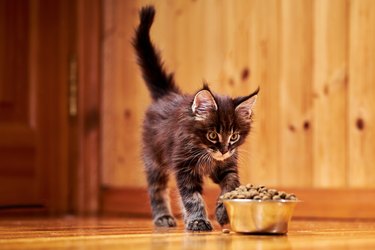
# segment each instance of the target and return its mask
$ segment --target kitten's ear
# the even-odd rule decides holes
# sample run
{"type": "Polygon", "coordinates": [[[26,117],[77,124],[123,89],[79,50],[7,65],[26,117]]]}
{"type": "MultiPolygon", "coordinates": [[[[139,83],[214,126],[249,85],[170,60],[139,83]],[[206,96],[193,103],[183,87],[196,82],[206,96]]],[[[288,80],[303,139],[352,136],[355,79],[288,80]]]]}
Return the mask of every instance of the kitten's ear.
{"type": "Polygon", "coordinates": [[[212,111],[216,111],[217,109],[217,105],[215,100],[213,96],[209,90],[205,89],[203,89],[196,93],[195,97],[194,98],[193,103],[191,107],[196,120],[203,120],[207,119],[210,112],[212,111]]]}
{"type": "Polygon", "coordinates": [[[238,116],[242,117],[246,119],[250,119],[252,114],[252,110],[256,102],[258,91],[259,93],[259,87],[256,91],[248,96],[236,99],[235,102],[236,102],[236,106],[235,110],[238,116]]]}

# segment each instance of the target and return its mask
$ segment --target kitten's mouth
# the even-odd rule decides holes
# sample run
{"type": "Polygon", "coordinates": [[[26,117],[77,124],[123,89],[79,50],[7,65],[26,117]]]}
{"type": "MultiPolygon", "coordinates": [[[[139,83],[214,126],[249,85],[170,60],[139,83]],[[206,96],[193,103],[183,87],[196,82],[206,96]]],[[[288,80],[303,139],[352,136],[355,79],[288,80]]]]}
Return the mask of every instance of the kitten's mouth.
{"type": "Polygon", "coordinates": [[[230,151],[227,152],[223,154],[219,151],[215,151],[211,149],[208,150],[208,151],[212,158],[218,161],[223,161],[227,159],[233,155],[234,150],[230,151]]]}

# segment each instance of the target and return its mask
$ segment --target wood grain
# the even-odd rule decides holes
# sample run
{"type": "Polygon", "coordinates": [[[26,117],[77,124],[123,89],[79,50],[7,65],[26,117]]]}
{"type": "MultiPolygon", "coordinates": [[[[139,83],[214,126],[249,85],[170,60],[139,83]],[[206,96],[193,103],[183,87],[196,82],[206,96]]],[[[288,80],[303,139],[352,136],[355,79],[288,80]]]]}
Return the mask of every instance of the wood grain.
{"type": "Polygon", "coordinates": [[[115,249],[137,249],[141,250],[152,249],[198,249],[202,250],[209,249],[325,249],[333,250],[358,249],[375,249],[375,225],[373,221],[305,220],[292,220],[289,225],[289,232],[287,236],[273,235],[246,235],[233,233],[223,234],[220,227],[215,223],[213,232],[203,233],[189,233],[184,231],[182,221],[178,221],[178,227],[174,229],[158,229],[153,227],[150,220],[141,218],[113,217],[84,217],[46,218],[41,217],[27,218],[18,217],[10,219],[1,219],[0,224],[0,246],[4,249],[115,249]]]}
{"type": "MultiPolygon", "coordinates": [[[[242,153],[241,158],[244,159],[241,165],[241,179],[243,183],[257,183],[267,185],[279,185],[281,173],[280,165],[281,139],[280,135],[275,133],[281,129],[280,104],[280,91],[282,87],[280,83],[280,36],[281,28],[279,24],[281,16],[281,8],[280,1],[252,1],[250,14],[245,7],[239,4],[237,9],[242,9],[243,15],[248,17],[247,21],[243,23],[238,23],[236,27],[241,27],[243,28],[238,35],[233,36],[233,40],[239,40],[239,46],[235,46],[239,60],[243,60],[250,64],[248,79],[242,79],[241,85],[232,86],[232,89],[240,89],[243,94],[251,88],[255,88],[258,84],[261,90],[254,112],[254,124],[249,139],[249,148],[245,144],[245,149],[242,153]],[[249,36],[248,40],[242,41],[240,34],[245,32],[249,30],[249,36]],[[248,57],[243,57],[241,48],[245,48],[249,47],[248,57]]],[[[244,71],[247,67],[246,63],[237,66],[238,70],[244,71]]]]}
{"type": "Polygon", "coordinates": [[[314,52],[313,97],[313,115],[312,119],[313,141],[313,185],[320,187],[346,187],[348,175],[347,171],[348,138],[347,128],[348,106],[348,36],[349,32],[348,27],[348,3],[342,0],[332,1],[326,1],[315,1],[314,10],[314,52]]]}
{"type": "Polygon", "coordinates": [[[72,38],[70,29],[75,26],[71,23],[74,19],[71,18],[74,12],[72,1],[60,1],[53,3],[47,0],[33,1],[33,13],[31,22],[33,33],[32,52],[34,56],[32,63],[38,66],[32,74],[32,81],[35,87],[33,100],[35,101],[35,126],[38,131],[37,146],[38,152],[36,163],[38,167],[36,174],[38,176],[37,187],[38,191],[41,195],[43,202],[50,212],[63,212],[69,210],[69,182],[68,153],[68,128],[69,124],[68,109],[68,90],[69,54],[72,49],[72,38]]]}
{"type": "MultiPolygon", "coordinates": [[[[294,213],[295,217],[304,218],[323,218],[375,219],[375,203],[372,198],[375,194],[375,189],[333,189],[299,188],[278,188],[278,190],[283,190],[289,193],[294,193],[302,202],[297,205],[294,213]]],[[[145,188],[123,188],[121,189],[106,189],[102,191],[102,196],[101,205],[103,214],[121,214],[137,216],[151,216],[147,192],[145,188]]],[[[204,189],[204,197],[209,214],[213,219],[215,215],[215,206],[219,193],[219,189],[211,188],[204,189]]],[[[171,189],[171,200],[172,209],[176,215],[181,215],[179,204],[179,198],[177,189],[171,189]]]]}
{"type": "Polygon", "coordinates": [[[28,23],[30,15],[29,9],[30,5],[29,1],[20,0],[16,1],[6,0],[0,2],[0,37],[2,37],[0,44],[0,122],[26,123],[29,118],[28,108],[29,100],[29,87],[28,76],[30,68],[29,61],[29,40],[30,36],[28,23]]]}
{"type": "Polygon", "coordinates": [[[105,139],[102,142],[102,180],[103,185],[110,185],[117,186],[128,185],[141,186],[145,184],[140,158],[140,136],[141,132],[140,127],[142,120],[143,114],[149,101],[149,97],[143,84],[137,67],[135,57],[130,42],[132,38],[134,28],[137,22],[137,4],[133,1],[105,1],[103,17],[104,19],[103,62],[103,82],[102,107],[102,132],[105,139]]]}
{"type": "Polygon", "coordinates": [[[5,0],[0,3],[1,12],[6,11],[0,18],[0,34],[3,40],[0,44],[1,63],[4,67],[0,71],[0,184],[0,204],[5,207],[30,206],[48,207],[47,211],[68,211],[68,192],[67,135],[68,120],[67,113],[67,102],[68,54],[72,51],[70,31],[75,25],[71,25],[72,1],[56,1],[52,2],[43,0],[31,1],[18,0],[14,1],[5,0]]]}
{"type": "Polygon", "coordinates": [[[72,139],[70,143],[71,172],[74,177],[74,187],[72,191],[73,200],[72,209],[81,214],[91,214],[96,213],[99,209],[100,167],[100,123],[101,105],[100,101],[101,81],[101,26],[102,22],[101,1],[79,0],[77,3],[77,35],[78,67],[78,107],[78,118],[71,117],[70,129],[76,131],[71,131],[71,135],[72,139]]]}
{"type": "Polygon", "coordinates": [[[150,3],[155,5],[157,14],[150,34],[162,53],[167,68],[175,73],[175,78],[182,90],[191,93],[200,87],[203,79],[207,80],[215,92],[228,95],[243,95],[260,85],[261,90],[255,110],[254,128],[247,142],[242,149],[240,171],[242,182],[271,185],[282,187],[344,189],[353,187],[366,189],[374,187],[375,171],[372,166],[375,144],[373,120],[375,110],[373,82],[375,78],[374,71],[374,19],[375,7],[372,1],[349,1],[345,0],[325,1],[278,1],[274,0],[202,1],[128,1],[112,0],[103,2],[103,90],[102,166],[103,186],[107,188],[136,187],[144,188],[146,184],[140,154],[140,130],[144,111],[151,100],[141,79],[130,43],[133,30],[137,23],[137,8],[150,3]]]}
{"type": "Polygon", "coordinates": [[[281,129],[276,133],[280,133],[281,153],[279,165],[280,171],[280,184],[283,186],[293,186],[306,187],[311,186],[312,182],[311,176],[313,172],[312,159],[312,136],[311,127],[312,97],[311,93],[312,77],[312,19],[312,1],[283,1],[281,5],[281,27],[282,31],[281,35],[280,76],[280,117],[281,129]]]}
{"type": "Polygon", "coordinates": [[[371,187],[375,187],[375,167],[374,169],[375,153],[375,88],[374,82],[375,78],[375,62],[373,59],[375,55],[375,1],[350,1],[350,20],[349,75],[349,117],[348,121],[349,133],[349,167],[348,171],[349,177],[349,186],[354,187],[366,186],[371,187]]]}

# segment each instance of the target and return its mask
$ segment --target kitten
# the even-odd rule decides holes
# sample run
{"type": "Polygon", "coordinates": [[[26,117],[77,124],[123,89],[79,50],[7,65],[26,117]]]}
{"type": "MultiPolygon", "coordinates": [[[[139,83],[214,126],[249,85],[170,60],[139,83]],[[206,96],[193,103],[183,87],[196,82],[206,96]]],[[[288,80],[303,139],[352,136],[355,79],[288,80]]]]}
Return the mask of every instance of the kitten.
{"type": "MultiPolygon", "coordinates": [[[[150,39],[149,32],[156,12],[153,6],[142,7],[140,14],[140,23],[135,32],[133,43],[144,80],[151,94],[153,101],[146,113],[143,125],[143,159],[146,173],[154,223],[156,226],[171,227],[177,226],[170,208],[167,185],[170,173],[174,173],[181,198],[185,225],[186,229],[194,231],[212,231],[212,225],[208,219],[202,194],[203,177],[207,175],[221,187],[221,194],[232,190],[239,186],[239,180],[237,164],[238,153],[237,148],[242,144],[249,133],[252,121],[252,108],[255,103],[259,88],[250,95],[234,98],[213,94],[206,84],[198,92],[193,95],[182,94],[174,81],[173,74],[166,73],[159,55],[150,39]]],[[[228,223],[228,218],[222,202],[218,201],[216,208],[216,219],[222,225],[228,223]]]]}

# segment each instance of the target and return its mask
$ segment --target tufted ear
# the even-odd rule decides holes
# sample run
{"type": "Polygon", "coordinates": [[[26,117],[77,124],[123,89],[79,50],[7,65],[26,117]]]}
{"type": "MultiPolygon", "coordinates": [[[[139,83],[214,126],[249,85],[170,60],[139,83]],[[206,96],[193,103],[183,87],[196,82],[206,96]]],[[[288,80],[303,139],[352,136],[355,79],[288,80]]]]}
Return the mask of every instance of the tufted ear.
{"type": "Polygon", "coordinates": [[[217,105],[215,100],[213,96],[209,90],[205,89],[203,89],[196,93],[195,97],[194,98],[192,106],[191,106],[193,114],[195,115],[195,120],[200,120],[200,121],[204,120],[208,118],[210,112],[218,110],[217,109],[217,105]]]}
{"type": "Polygon", "coordinates": [[[235,100],[236,106],[235,110],[238,116],[245,118],[250,120],[252,114],[252,110],[256,102],[258,91],[259,93],[259,87],[257,90],[248,96],[238,98],[235,100]]]}

